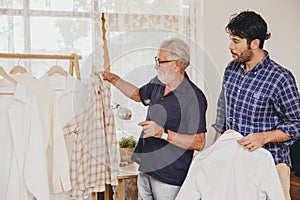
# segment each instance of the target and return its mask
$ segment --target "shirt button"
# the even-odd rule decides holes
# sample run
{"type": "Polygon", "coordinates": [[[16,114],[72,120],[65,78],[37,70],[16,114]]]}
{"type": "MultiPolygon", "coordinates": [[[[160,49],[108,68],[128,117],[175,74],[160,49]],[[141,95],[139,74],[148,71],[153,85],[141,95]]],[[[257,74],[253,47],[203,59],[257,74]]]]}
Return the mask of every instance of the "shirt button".
{"type": "Polygon", "coordinates": [[[239,93],[240,93],[240,90],[236,91],[239,93]]]}
{"type": "Polygon", "coordinates": [[[255,76],[257,73],[258,72],[254,72],[255,76]]]}
{"type": "Polygon", "coordinates": [[[161,99],[162,100],[164,100],[163,96],[161,99]]]}

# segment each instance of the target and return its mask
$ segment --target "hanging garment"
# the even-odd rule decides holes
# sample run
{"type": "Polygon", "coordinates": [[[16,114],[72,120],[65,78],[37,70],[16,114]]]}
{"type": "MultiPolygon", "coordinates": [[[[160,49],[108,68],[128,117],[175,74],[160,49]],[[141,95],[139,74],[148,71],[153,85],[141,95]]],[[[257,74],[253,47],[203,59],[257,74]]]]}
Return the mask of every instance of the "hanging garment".
{"type": "Polygon", "coordinates": [[[83,110],[86,104],[87,90],[86,91],[88,85],[76,79],[68,74],[66,77],[59,74],[53,74],[52,76],[48,76],[48,74],[44,74],[39,80],[49,87],[55,92],[56,102],[59,112],[59,116],[61,123],[63,127],[77,115],[83,110]]]}
{"type": "Polygon", "coordinates": [[[244,136],[239,133],[234,131],[233,133],[222,134],[212,146],[200,152],[193,160],[186,178],[177,196],[176,200],[221,200],[231,200],[235,199],[252,200],[266,200],[266,196],[268,196],[270,200],[283,200],[284,196],[273,158],[270,152],[262,148],[260,148],[252,152],[245,149],[236,141],[244,136]]]}
{"type": "Polygon", "coordinates": [[[0,158],[1,162],[0,169],[0,200],[32,200],[34,196],[38,200],[49,200],[49,187],[48,182],[46,158],[42,132],[42,128],[37,103],[34,94],[26,86],[21,83],[16,84],[13,95],[0,95],[0,125],[1,129],[0,134],[1,139],[0,142],[0,158]]]}
{"type": "MultiPolygon", "coordinates": [[[[42,125],[43,130],[44,134],[44,145],[46,150],[50,144],[51,145],[52,145],[51,136],[52,135],[50,129],[51,125],[50,124],[52,120],[51,119],[51,115],[48,113],[53,109],[52,107],[55,101],[55,95],[51,88],[47,87],[43,84],[37,79],[33,77],[30,73],[23,73],[19,74],[8,74],[12,77],[19,82],[21,82],[29,88],[33,93],[36,97],[38,103],[42,125]]],[[[3,81],[1,84],[5,84],[3,81]]],[[[6,80],[6,84],[8,84],[7,82],[6,80]]]]}
{"type": "Polygon", "coordinates": [[[43,132],[45,148],[47,155],[49,183],[50,187],[50,191],[57,193],[64,191],[69,191],[71,187],[69,169],[69,165],[66,147],[63,134],[61,121],[58,113],[59,111],[57,107],[54,91],[48,86],[28,73],[21,74],[10,74],[11,77],[27,86],[33,93],[37,100],[40,115],[42,124],[42,128],[43,132]]]}
{"type": "MultiPolygon", "coordinates": [[[[58,112],[60,120],[62,125],[61,129],[70,121],[72,120],[74,116],[78,115],[84,107],[86,103],[86,95],[87,97],[86,91],[87,85],[80,81],[69,75],[65,76],[57,73],[50,76],[49,77],[47,73],[38,80],[42,81],[46,85],[53,89],[55,93],[56,99],[56,104],[58,108],[58,112]]],[[[65,137],[65,141],[68,154],[68,162],[71,163],[71,159],[73,143],[75,138],[74,134],[65,137]]],[[[70,198],[69,192],[64,192],[53,194],[55,193],[51,192],[50,200],[69,200],[70,198]]]]}
{"type": "Polygon", "coordinates": [[[73,199],[82,200],[84,197],[93,192],[103,192],[105,189],[105,184],[117,185],[117,175],[119,166],[118,161],[118,152],[116,136],[113,113],[111,107],[110,98],[111,96],[109,83],[104,82],[95,75],[91,75],[90,79],[89,79],[87,91],[88,90],[86,107],[83,112],[76,116],[65,126],[64,131],[65,135],[75,133],[76,135],[72,152],[71,167],[71,181],[72,187],[71,198],[73,199]]]}

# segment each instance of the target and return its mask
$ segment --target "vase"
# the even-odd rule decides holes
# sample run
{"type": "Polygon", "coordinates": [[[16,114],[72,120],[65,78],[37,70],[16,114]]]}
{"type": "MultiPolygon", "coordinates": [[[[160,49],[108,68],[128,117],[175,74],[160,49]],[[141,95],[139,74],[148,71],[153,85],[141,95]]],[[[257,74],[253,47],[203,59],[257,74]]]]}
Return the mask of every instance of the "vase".
{"type": "Polygon", "coordinates": [[[120,148],[120,154],[121,162],[125,162],[132,163],[133,161],[131,159],[132,153],[133,155],[134,148],[120,148]]]}

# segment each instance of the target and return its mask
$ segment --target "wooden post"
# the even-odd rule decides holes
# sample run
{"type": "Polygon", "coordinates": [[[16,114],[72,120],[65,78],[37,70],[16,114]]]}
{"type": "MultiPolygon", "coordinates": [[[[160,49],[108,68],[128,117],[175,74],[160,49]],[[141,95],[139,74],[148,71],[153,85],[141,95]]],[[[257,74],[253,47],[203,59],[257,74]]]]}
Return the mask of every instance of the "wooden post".
{"type": "Polygon", "coordinates": [[[110,61],[109,54],[107,46],[106,32],[105,23],[106,22],[105,17],[103,12],[102,14],[102,18],[101,16],[102,24],[102,32],[103,48],[104,52],[103,56],[104,60],[104,64],[103,68],[104,66],[105,71],[110,71],[110,61]]]}

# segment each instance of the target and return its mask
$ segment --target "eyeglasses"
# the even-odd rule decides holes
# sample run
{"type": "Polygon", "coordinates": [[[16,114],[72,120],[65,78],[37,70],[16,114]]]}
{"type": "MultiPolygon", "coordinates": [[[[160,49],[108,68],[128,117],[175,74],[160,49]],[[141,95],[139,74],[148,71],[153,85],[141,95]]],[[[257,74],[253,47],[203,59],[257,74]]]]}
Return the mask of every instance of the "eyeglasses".
{"type": "Polygon", "coordinates": [[[157,59],[159,58],[155,57],[155,63],[157,67],[160,67],[160,64],[163,63],[174,62],[179,60],[164,60],[162,61],[157,59]]]}

